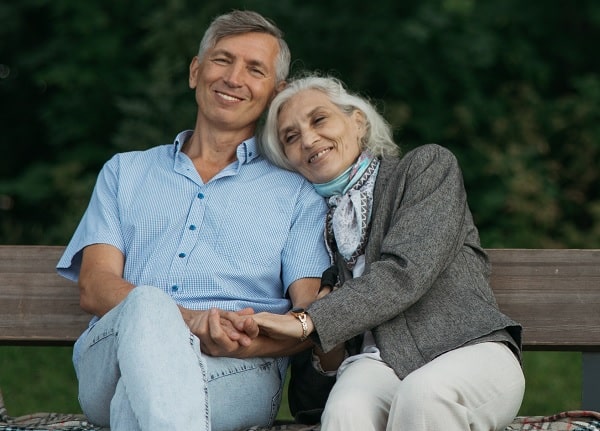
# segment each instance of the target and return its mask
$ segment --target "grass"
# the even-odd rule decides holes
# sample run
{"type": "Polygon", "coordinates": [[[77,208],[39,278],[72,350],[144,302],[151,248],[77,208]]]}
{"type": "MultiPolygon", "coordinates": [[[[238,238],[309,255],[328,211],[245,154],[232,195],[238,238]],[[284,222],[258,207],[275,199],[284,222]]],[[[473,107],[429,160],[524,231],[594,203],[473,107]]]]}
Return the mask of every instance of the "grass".
{"type": "Polygon", "coordinates": [[[18,416],[29,413],[40,412],[81,413],[77,398],[77,383],[71,360],[72,347],[44,347],[0,346],[0,386],[8,413],[12,416],[18,416]]]}
{"type": "MultiPolygon", "coordinates": [[[[80,413],[77,397],[77,383],[71,361],[72,347],[42,347],[0,346],[0,386],[8,413],[13,416],[39,412],[80,413]]],[[[527,383],[524,400],[519,415],[545,415],[581,408],[581,354],[576,352],[525,352],[523,364],[527,383]]],[[[285,398],[279,414],[279,419],[289,419],[290,415],[285,398]]]]}
{"type": "Polygon", "coordinates": [[[526,379],[526,387],[524,400],[519,413],[524,416],[541,415],[548,415],[564,411],[581,409],[582,379],[582,354],[578,352],[524,352],[523,366],[526,379]]]}

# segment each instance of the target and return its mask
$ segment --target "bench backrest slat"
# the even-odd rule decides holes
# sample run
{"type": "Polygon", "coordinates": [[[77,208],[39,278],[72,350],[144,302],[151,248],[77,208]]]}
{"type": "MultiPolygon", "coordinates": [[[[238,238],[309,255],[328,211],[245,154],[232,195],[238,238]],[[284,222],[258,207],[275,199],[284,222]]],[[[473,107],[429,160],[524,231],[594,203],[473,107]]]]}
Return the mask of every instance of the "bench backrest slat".
{"type": "MultiPolygon", "coordinates": [[[[600,351],[600,250],[488,249],[492,267],[491,281],[500,309],[524,326],[524,348],[531,349],[600,351]]],[[[54,268],[65,247],[61,246],[0,246],[0,343],[44,343],[71,344],[87,325],[90,317],[79,308],[78,291],[75,284],[57,275],[54,268]]]]}
{"type": "Polygon", "coordinates": [[[547,349],[593,351],[600,350],[600,250],[554,249],[489,249],[488,252],[492,266],[491,283],[500,308],[524,327],[524,345],[530,349],[547,349]]]}
{"type": "Polygon", "coordinates": [[[78,290],[76,284],[58,275],[54,269],[64,249],[62,246],[0,246],[0,341],[5,343],[18,342],[65,344],[72,343],[88,324],[91,317],[79,308],[78,290]]]}

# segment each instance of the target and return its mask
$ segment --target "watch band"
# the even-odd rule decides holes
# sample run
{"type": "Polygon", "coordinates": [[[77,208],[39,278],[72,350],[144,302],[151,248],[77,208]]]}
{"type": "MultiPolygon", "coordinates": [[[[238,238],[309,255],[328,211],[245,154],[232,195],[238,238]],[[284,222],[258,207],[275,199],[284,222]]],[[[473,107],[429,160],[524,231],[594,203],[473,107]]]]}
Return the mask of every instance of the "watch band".
{"type": "Polygon", "coordinates": [[[308,333],[307,316],[305,311],[304,308],[298,308],[296,307],[291,310],[291,312],[299,321],[302,327],[302,332],[303,330],[302,336],[300,338],[300,342],[305,341],[308,337],[308,333]]]}

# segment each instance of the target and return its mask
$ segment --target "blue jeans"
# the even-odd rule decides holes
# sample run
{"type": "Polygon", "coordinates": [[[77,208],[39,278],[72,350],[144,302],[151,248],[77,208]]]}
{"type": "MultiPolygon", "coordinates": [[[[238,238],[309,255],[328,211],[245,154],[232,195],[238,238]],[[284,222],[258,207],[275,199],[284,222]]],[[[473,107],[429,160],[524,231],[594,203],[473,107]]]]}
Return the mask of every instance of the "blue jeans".
{"type": "Polygon", "coordinates": [[[200,350],[200,341],[187,327],[175,302],[159,289],[148,286],[139,286],[132,291],[124,301],[100,319],[78,342],[78,355],[73,359],[79,382],[79,400],[83,411],[92,423],[102,426],[110,426],[111,431],[161,430],[188,431],[228,431],[256,425],[270,426],[274,420],[280,405],[283,383],[280,368],[282,358],[262,358],[240,359],[204,356],[200,350]]]}

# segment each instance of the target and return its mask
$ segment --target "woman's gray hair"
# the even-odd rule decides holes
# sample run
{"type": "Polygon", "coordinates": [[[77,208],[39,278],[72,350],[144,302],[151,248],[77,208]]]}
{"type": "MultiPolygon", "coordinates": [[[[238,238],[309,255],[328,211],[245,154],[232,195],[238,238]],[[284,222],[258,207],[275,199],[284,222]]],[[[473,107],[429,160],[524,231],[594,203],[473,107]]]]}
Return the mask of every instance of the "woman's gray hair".
{"type": "Polygon", "coordinates": [[[284,81],[288,75],[290,66],[291,56],[289,48],[283,37],[283,33],[272,21],[253,11],[247,11],[235,10],[229,13],[221,15],[215,18],[206,31],[200,43],[198,57],[201,61],[208,50],[212,49],[221,39],[230,36],[253,32],[269,34],[273,36],[277,39],[279,46],[279,51],[275,65],[277,82],[284,81]]]}
{"type": "Polygon", "coordinates": [[[260,149],[263,155],[276,165],[285,169],[293,170],[284,152],[282,144],[279,139],[278,128],[278,116],[285,103],[298,93],[305,90],[317,90],[325,94],[333,104],[337,106],[341,111],[348,115],[357,110],[363,113],[365,117],[367,130],[361,142],[362,150],[367,150],[376,157],[391,157],[400,155],[399,147],[395,144],[391,127],[370,102],[364,98],[348,91],[339,79],[331,77],[323,77],[315,75],[310,75],[292,81],[275,97],[271,103],[259,141],[260,149]]]}

